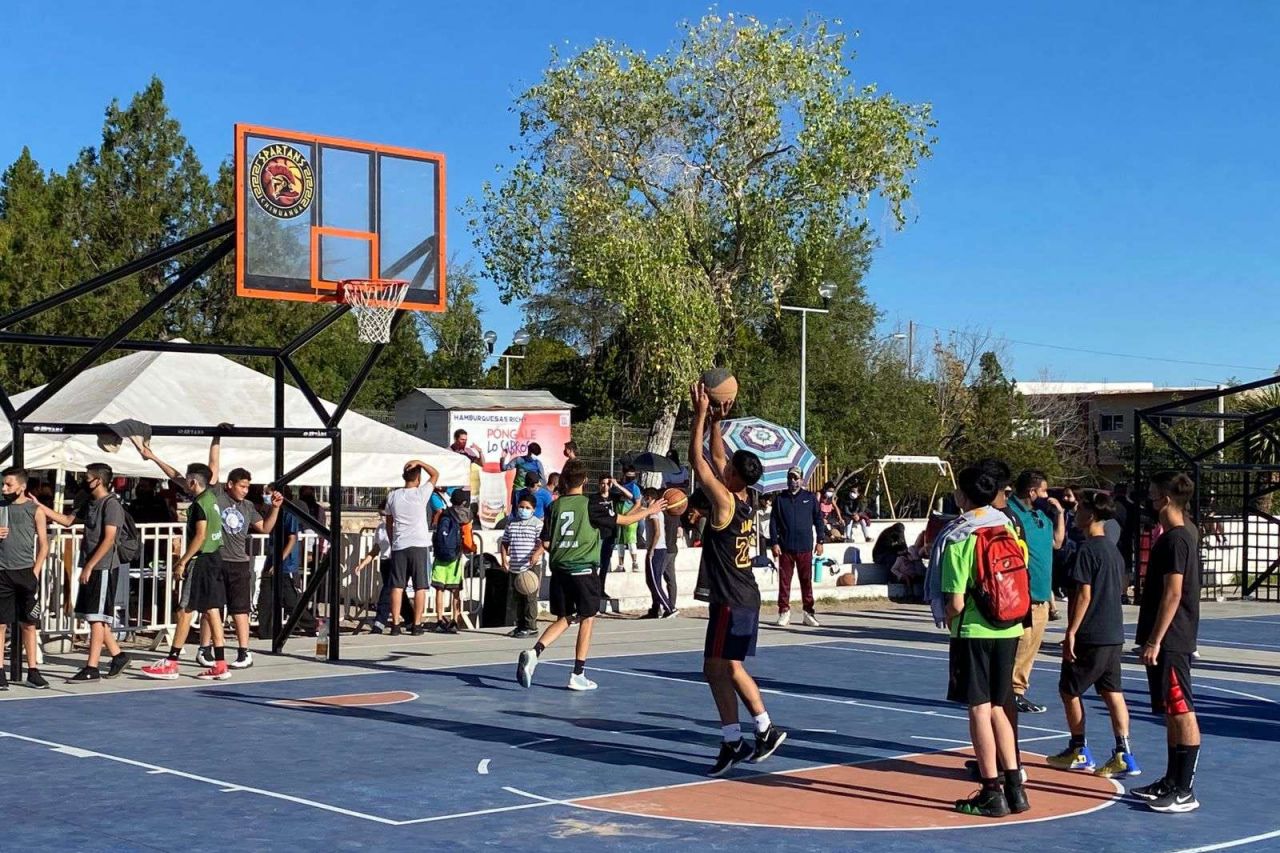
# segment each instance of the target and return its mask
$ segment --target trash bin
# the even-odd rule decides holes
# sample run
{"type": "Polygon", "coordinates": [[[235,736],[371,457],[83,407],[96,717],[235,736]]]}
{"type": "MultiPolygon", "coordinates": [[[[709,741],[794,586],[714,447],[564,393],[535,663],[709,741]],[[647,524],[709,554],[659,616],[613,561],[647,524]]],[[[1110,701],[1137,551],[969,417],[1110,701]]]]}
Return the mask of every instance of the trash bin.
{"type": "Polygon", "coordinates": [[[485,577],[484,594],[480,617],[480,628],[501,627],[513,627],[516,623],[516,604],[510,590],[510,575],[502,569],[499,563],[489,555],[485,555],[484,566],[485,577]]]}

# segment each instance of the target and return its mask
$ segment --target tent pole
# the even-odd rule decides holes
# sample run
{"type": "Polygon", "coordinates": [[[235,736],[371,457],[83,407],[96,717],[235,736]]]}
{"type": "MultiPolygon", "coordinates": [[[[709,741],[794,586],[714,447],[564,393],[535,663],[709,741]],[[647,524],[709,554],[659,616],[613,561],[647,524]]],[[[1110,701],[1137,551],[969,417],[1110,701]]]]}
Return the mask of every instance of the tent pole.
{"type": "Polygon", "coordinates": [[[340,636],[339,624],[342,563],[341,558],[342,536],[341,531],[342,515],[341,452],[341,437],[340,433],[331,438],[331,477],[329,495],[329,514],[328,518],[330,543],[329,556],[329,615],[328,626],[329,638],[328,657],[330,661],[340,661],[340,636]]]}

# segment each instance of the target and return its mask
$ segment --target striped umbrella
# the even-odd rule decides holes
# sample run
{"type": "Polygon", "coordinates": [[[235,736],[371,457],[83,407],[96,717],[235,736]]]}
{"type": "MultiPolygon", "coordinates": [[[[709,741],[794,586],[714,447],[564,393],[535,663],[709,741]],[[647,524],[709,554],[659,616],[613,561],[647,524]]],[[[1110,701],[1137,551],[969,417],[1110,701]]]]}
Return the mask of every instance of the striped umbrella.
{"type": "MultiPolygon", "coordinates": [[[[786,490],[788,470],[793,467],[800,468],[804,480],[808,480],[817,466],[818,459],[795,431],[755,417],[721,421],[721,427],[728,455],[739,449],[751,451],[760,457],[765,473],[754,488],[763,494],[786,490]]],[[[709,437],[704,440],[704,454],[709,458],[709,437]]]]}

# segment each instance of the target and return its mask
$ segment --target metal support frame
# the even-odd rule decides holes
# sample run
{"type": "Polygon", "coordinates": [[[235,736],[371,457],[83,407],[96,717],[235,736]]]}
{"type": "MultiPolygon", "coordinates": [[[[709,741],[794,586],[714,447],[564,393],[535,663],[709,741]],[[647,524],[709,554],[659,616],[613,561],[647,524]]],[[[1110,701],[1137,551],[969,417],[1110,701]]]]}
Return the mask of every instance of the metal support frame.
{"type": "Polygon", "coordinates": [[[800,374],[800,399],[799,432],[801,440],[806,440],[807,410],[807,318],[810,313],[823,314],[831,313],[829,309],[798,306],[780,305],[780,310],[801,313],[800,374]]]}
{"type": "MultiPolygon", "coordinates": [[[[1184,464],[1195,485],[1196,498],[1187,510],[1191,520],[1198,525],[1202,522],[1206,492],[1212,498],[1215,484],[1232,484],[1232,480],[1221,481],[1221,474],[1238,475],[1239,493],[1238,504],[1230,504],[1232,515],[1239,515],[1241,556],[1238,585],[1241,596],[1250,597],[1271,577],[1280,572],[1280,559],[1272,560],[1255,574],[1251,569],[1251,556],[1256,532],[1265,549],[1268,526],[1280,528],[1280,519],[1264,510],[1258,502],[1263,496],[1279,491],[1280,464],[1255,461],[1251,439],[1260,435],[1277,440],[1275,427],[1280,424],[1280,408],[1253,414],[1225,411],[1225,401],[1232,397],[1280,384],[1280,375],[1240,385],[1219,388],[1182,399],[1135,411],[1133,479],[1139,499],[1151,474],[1149,456],[1151,451],[1144,439],[1144,425],[1184,464]],[[1169,421],[1218,421],[1217,440],[1203,446],[1187,447],[1167,427],[1169,421]],[[1226,461],[1227,450],[1240,448],[1239,462],[1226,461]],[[1217,403],[1217,411],[1204,411],[1203,406],[1217,403]],[[1238,425],[1229,436],[1225,433],[1228,423],[1238,425]],[[1255,523],[1262,526],[1255,532],[1255,523]]],[[[1141,525],[1136,525],[1133,544],[1135,559],[1140,555],[1141,525]]],[[[1213,586],[1214,593],[1222,588],[1221,580],[1213,586]]],[[[1206,583],[1203,590],[1209,596],[1211,585],[1206,583]]]]}
{"type": "MultiPolygon", "coordinates": [[[[324,526],[296,501],[287,501],[288,509],[305,524],[330,540],[329,561],[319,566],[292,613],[283,613],[283,572],[273,571],[275,633],[271,649],[281,652],[292,628],[326,579],[331,609],[329,659],[340,660],[340,637],[337,607],[342,580],[337,566],[341,556],[341,422],[387,345],[375,344],[333,412],[327,411],[307,380],[292,360],[293,355],[351,310],[349,304],[338,305],[282,347],[133,339],[129,336],[210,271],[215,264],[233,251],[235,221],[229,220],[0,317],[0,343],[85,349],[81,356],[23,404],[15,408],[6,389],[0,386],[0,412],[10,424],[14,440],[0,451],[0,462],[11,457],[11,465],[24,467],[26,437],[30,434],[98,434],[107,430],[106,424],[62,423],[34,420],[33,416],[75,378],[113,350],[212,354],[273,359],[274,397],[273,424],[269,427],[222,427],[210,425],[151,425],[153,436],[218,436],[272,438],[275,458],[272,483],[285,486],[326,459],[330,461],[331,522],[324,526]],[[143,271],[173,261],[182,254],[213,244],[199,259],[190,262],[117,328],[100,338],[14,331],[13,326],[143,271]],[[285,427],[286,377],[291,377],[317,415],[315,427],[285,427]],[[284,468],[286,439],[325,439],[329,445],[287,472],[284,468]]],[[[11,680],[21,679],[22,645],[16,624],[12,632],[11,680]]],[[[283,525],[277,525],[271,537],[276,566],[280,566],[284,543],[283,525]]],[[[406,312],[401,309],[392,322],[400,323],[406,312]]]]}

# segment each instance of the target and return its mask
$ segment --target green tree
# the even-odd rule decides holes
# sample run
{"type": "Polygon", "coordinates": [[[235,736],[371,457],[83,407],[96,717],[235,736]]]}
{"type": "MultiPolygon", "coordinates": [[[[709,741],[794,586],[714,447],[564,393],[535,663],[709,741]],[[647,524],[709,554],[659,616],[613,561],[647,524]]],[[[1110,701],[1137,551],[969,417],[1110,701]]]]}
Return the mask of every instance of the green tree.
{"type": "Polygon", "coordinates": [[[816,286],[818,266],[804,266],[802,246],[835,242],[877,195],[900,226],[918,161],[930,154],[930,106],[910,105],[852,82],[846,36],[820,20],[769,26],[754,19],[712,15],[685,27],[682,41],[653,58],[616,42],[601,41],[570,57],[555,54],[542,80],[518,97],[521,157],[498,186],[487,185],[473,210],[477,244],[488,272],[507,299],[567,290],[581,294],[570,302],[608,306],[591,321],[611,320],[630,345],[618,355],[629,385],[628,407],[653,420],[649,449],[665,452],[687,384],[714,361],[730,361],[742,327],[766,314],[765,297],[816,286]]]}
{"type": "Polygon", "coordinates": [[[430,343],[432,351],[427,361],[427,374],[432,385],[442,387],[473,388],[482,384],[487,350],[483,337],[481,316],[482,312],[475,299],[478,289],[474,273],[469,265],[451,263],[447,272],[449,309],[444,312],[418,314],[417,321],[419,333],[430,343]]]}

